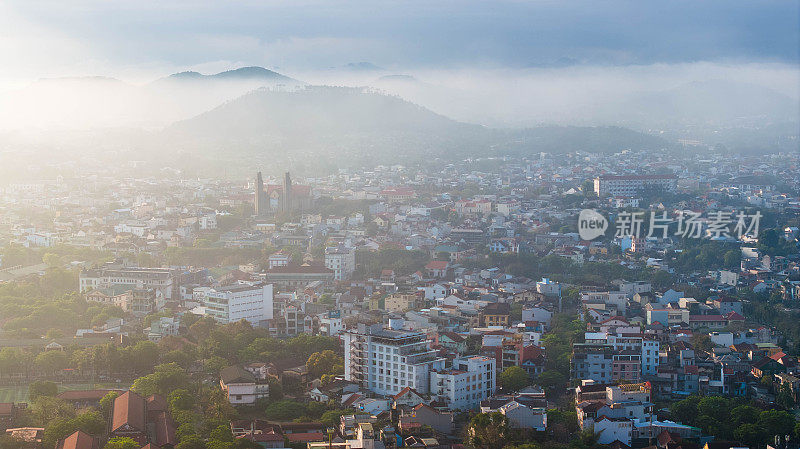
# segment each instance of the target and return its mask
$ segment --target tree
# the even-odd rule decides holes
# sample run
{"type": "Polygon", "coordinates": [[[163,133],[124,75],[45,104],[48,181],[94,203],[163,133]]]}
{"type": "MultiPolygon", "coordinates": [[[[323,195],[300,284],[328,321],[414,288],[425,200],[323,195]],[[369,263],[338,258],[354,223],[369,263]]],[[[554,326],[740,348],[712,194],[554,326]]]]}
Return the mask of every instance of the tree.
{"type": "Polygon", "coordinates": [[[499,380],[504,390],[509,391],[517,391],[529,385],[530,383],[530,379],[527,373],[521,368],[517,366],[512,366],[503,370],[499,376],[499,380]]]}
{"type": "Polygon", "coordinates": [[[150,372],[158,360],[159,354],[158,346],[154,343],[150,341],[141,341],[129,349],[129,356],[133,362],[134,368],[138,372],[150,372]]]}
{"type": "Polygon", "coordinates": [[[63,265],[64,263],[60,256],[56,254],[50,253],[45,253],[42,257],[42,261],[51,268],[59,267],[63,265]]]}
{"type": "Polygon", "coordinates": [[[13,437],[10,435],[1,434],[0,437],[0,448],[9,449],[23,449],[28,447],[28,443],[20,439],[13,437]]]}
{"type": "Polygon", "coordinates": [[[46,396],[53,397],[57,395],[58,391],[58,387],[54,382],[44,381],[34,381],[29,385],[28,390],[29,399],[34,400],[40,396],[46,396]]]}
{"type": "Polygon", "coordinates": [[[743,425],[756,423],[760,414],[760,410],[754,407],[747,405],[742,405],[732,409],[730,413],[730,419],[733,427],[738,427],[743,425]]]}
{"type": "Polygon", "coordinates": [[[99,402],[100,410],[103,416],[107,418],[110,417],[113,406],[114,400],[119,396],[118,392],[113,391],[106,394],[99,402]]]}
{"type": "Polygon", "coordinates": [[[140,445],[134,440],[130,438],[126,437],[116,437],[109,440],[104,447],[104,449],[139,449],[140,445]]]}
{"type": "Polygon", "coordinates": [[[758,420],[757,425],[765,430],[769,438],[779,434],[781,435],[788,432],[788,429],[792,429],[795,423],[794,417],[787,411],[772,410],[762,411],[758,420]]]}
{"type": "Polygon", "coordinates": [[[501,448],[512,442],[512,429],[506,416],[499,412],[494,412],[490,413],[481,413],[476,415],[471,419],[468,431],[468,440],[470,445],[476,449],[496,449],[501,448]]]}
{"type": "Polygon", "coordinates": [[[751,447],[759,447],[766,439],[766,431],[756,424],[752,423],[747,423],[737,427],[734,431],[733,436],[737,440],[747,444],[751,447]]]}
{"type": "Polygon", "coordinates": [[[695,350],[709,351],[713,349],[714,344],[711,340],[709,335],[704,333],[695,333],[691,338],[691,342],[695,350]]]}
{"type": "Polygon", "coordinates": [[[37,368],[42,371],[49,374],[53,374],[67,367],[68,363],[67,355],[61,351],[43,351],[36,356],[34,363],[37,368]]]}
{"type": "Polygon", "coordinates": [[[594,198],[597,196],[594,190],[594,184],[592,180],[587,180],[582,183],[581,188],[582,192],[586,198],[594,198]]]}
{"type": "Polygon", "coordinates": [[[210,437],[213,441],[214,440],[225,442],[233,442],[233,438],[234,439],[229,426],[218,426],[211,432],[210,437]]]}
{"type": "Polygon", "coordinates": [[[555,391],[562,390],[568,380],[568,378],[563,374],[554,370],[546,370],[539,375],[536,380],[538,385],[542,386],[548,393],[555,391]]]}
{"type": "Polygon", "coordinates": [[[712,417],[721,420],[727,420],[728,417],[730,401],[722,397],[716,396],[709,396],[701,399],[697,404],[698,414],[712,417]]]}
{"type": "Polygon", "coordinates": [[[309,357],[306,364],[309,374],[314,378],[318,378],[325,374],[340,374],[339,371],[343,371],[343,359],[337,355],[331,350],[324,350],[324,351],[312,353],[309,357]]]}
{"type": "Polygon", "coordinates": [[[336,427],[340,422],[342,415],[355,413],[352,409],[337,409],[335,410],[329,410],[323,413],[319,421],[326,425],[328,427],[336,427]]]}
{"type": "Polygon", "coordinates": [[[303,416],[306,412],[306,407],[301,403],[290,400],[280,400],[282,401],[272,402],[265,408],[264,413],[268,419],[285,421],[286,420],[292,420],[303,416]]]}
{"type": "Polygon", "coordinates": [[[695,423],[698,415],[698,403],[700,399],[698,396],[691,396],[683,400],[671,404],[670,408],[671,416],[678,417],[683,422],[692,425],[695,423]]]}
{"type": "Polygon", "coordinates": [[[200,437],[194,435],[180,441],[175,447],[175,449],[206,449],[206,446],[204,442],[200,437]]]}
{"type": "Polygon", "coordinates": [[[724,265],[729,268],[735,268],[740,265],[741,255],[740,251],[729,250],[725,253],[723,258],[724,265]]]}
{"type": "Polygon", "coordinates": [[[163,395],[167,395],[174,390],[180,388],[188,383],[188,376],[185,371],[175,363],[168,363],[155,366],[155,370],[152,374],[138,378],[134,382],[131,389],[142,396],[149,396],[156,393],[163,395]]]}
{"type": "MultiPolygon", "coordinates": [[[[193,422],[185,422],[180,424],[176,430],[176,436],[179,441],[183,441],[188,439],[192,437],[197,437],[197,429],[193,422]]],[[[176,421],[181,422],[177,420],[177,418],[176,421]]]]}
{"type": "Polygon", "coordinates": [[[189,410],[193,408],[195,404],[195,400],[194,396],[190,394],[188,390],[184,389],[176,389],[170,393],[167,399],[170,406],[170,410],[189,410]]]}
{"type": "Polygon", "coordinates": [[[92,435],[101,435],[105,430],[105,420],[99,412],[95,411],[90,411],[81,414],[73,418],[56,418],[49,422],[45,428],[43,439],[44,447],[52,447],[60,440],[79,430],[92,435]]]}
{"type": "Polygon", "coordinates": [[[231,449],[263,449],[263,447],[259,444],[249,440],[245,438],[237,438],[232,444],[231,449]]]}
{"type": "Polygon", "coordinates": [[[75,415],[75,410],[73,406],[64,400],[56,397],[44,396],[38,396],[33,402],[31,408],[33,414],[38,421],[44,423],[48,423],[53,420],[59,418],[67,418],[72,419],[75,415]]]}
{"type": "Polygon", "coordinates": [[[777,405],[786,410],[790,410],[794,408],[795,402],[791,389],[788,384],[784,384],[786,385],[781,386],[776,396],[776,401],[777,405]]]}
{"type": "Polygon", "coordinates": [[[16,348],[7,347],[0,350],[0,377],[7,374],[19,372],[22,367],[23,355],[22,351],[16,348]]]}
{"type": "Polygon", "coordinates": [[[577,417],[577,413],[573,410],[569,411],[564,411],[557,409],[551,409],[547,411],[547,424],[548,430],[552,432],[553,436],[565,442],[567,438],[579,430],[579,425],[577,417]]]}

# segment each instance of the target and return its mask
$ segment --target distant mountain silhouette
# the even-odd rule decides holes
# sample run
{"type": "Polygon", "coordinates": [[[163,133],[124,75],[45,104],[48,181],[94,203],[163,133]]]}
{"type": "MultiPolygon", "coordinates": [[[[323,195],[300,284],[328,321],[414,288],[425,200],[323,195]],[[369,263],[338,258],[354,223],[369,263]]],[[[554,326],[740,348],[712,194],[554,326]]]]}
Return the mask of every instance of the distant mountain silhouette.
{"type": "Polygon", "coordinates": [[[300,157],[379,161],[475,156],[493,154],[526,154],[575,150],[594,151],[619,151],[627,148],[656,150],[669,146],[664,140],[622,128],[543,127],[520,130],[502,130],[458,122],[396,97],[382,94],[366,89],[334,87],[308,87],[295,91],[254,91],[191,119],[179,122],[163,131],[162,138],[165,145],[187,151],[199,151],[205,154],[248,155],[269,155],[277,158],[300,157]]]}
{"type": "Polygon", "coordinates": [[[369,62],[363,61],[361,62],[352,62],[345,65],[344,68],[349,70],[358,71],[382,71],[386,69],[369,62]]]}
{"type": "Polygon", "coordinates": [[[159,83],[167,81],[179,81],[188,80],[192,81],[205,80],[211,81],[220,80],[249,80],[264,81],[295,84],[302,84],[302,82],[274,71],[269,70],[265,68],[256,66],[249,66],[221,72],[215,74],[207,75],[192,71],[181,72],[173,74],[155,81],[154,83],[159,83]]]}

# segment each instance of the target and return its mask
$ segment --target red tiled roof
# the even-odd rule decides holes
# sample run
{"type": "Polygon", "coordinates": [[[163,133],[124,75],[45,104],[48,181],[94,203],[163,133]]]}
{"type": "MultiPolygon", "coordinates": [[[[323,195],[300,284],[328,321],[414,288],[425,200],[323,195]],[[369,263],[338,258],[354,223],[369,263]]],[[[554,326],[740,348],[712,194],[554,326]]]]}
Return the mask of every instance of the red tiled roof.
{"type": "Polygon", "coordinates": [[[348,407],[363,397],[362,395],[357,393],[353,393],[352,395],[348,397],[348,399],[344,402],[342,404],[344,407],[348,407]]]}
{"type": "Polygon", "coordinates": [[[128,391],[115,399],[113,406],[113,410],[111,431],[113,432],[127,424],[132,428],[141,431],[145,431],[145,399],[133,392],[128,391]]]}
{"type": "Polygon", "coordinates": [[[778,361],[782,358],[787,356],[787,354],[785,352],[781,351],[770,356],[770,358],[776,361],[778,361]]]}
{"type": "Polygon", "coordinates": [[[160,411],[155,421],[155,434],[157,443],[162,446],[169,445],[173,446],[177,444],[176,429],[175,423],[172,420],[166,411],[160,411]]]}
{"type": "Polygon", "coordinates": [[[600,324],[604,324],[608,322],[618,320],[618,321],[622,321],[626,323],[628,323],[628,322],[624,317],[620,316],[613,316],[601,322],[600,324]]]}
{"type": "Polygon", "coordinates": [[[446,269],[449,265],[449,262],[445,261],[432,261],[425,265],[425,269],[432,270],[442,270],[446,269]]]}
{"type": "Polygon", "coordinates": [[[725,317],[721,315],[690,315],[689,320],[692,321],[725,321],[725,317]]]}
{"type": "Polygon", "coordinates": [[[255,434],[247,432],[249,433],[242,435],[236,438],[241,438],[249,440],[255,442],[284,442],[284,436],[272,432],[264,433],[257,433],[255,434]]]}
{"type": "Polygon", "coordinates": [[[329,273],[333,274],[333,271],[321,265],[311,265],[307,264],[299,265],[289,264],[291,265],[279,266],[274,267],[266,272],[268,273],[329,273]]]}
{"type": "Polygon", "coordinates": [[[56,447],[58,449],[99,449],[99,443],[97,439],[86,433],[79,430],[66,437],[64,440],[59,441],[56,447]]]}
{"type": "Polygon", "coordinates": [[[310,433],[295,433],[287,434],[286,437],[290,443],[301,442],[318,442],[325,441],[325,434],[318,432],[314,432],[310,433]]]}
{"type": "Polygon", "coordinates": [[[14,407],[14,403],[0,403],[0,416],[5,415],[11,415],[13,411],[14,407]]]}
{"type": "Polygon", "coordinates": [[[745,317],[737,313],[732,311],[725,315],[725,318],[730,321],[744,321],[745,317]]]}
{"type": "Polygon", "coordinates": [[[165,398],[160,395],[155,394],[148,397],[146,401],[147,403],[147,408],[148,412],[164,411],[168,410],[168,405],[165,398]]]}

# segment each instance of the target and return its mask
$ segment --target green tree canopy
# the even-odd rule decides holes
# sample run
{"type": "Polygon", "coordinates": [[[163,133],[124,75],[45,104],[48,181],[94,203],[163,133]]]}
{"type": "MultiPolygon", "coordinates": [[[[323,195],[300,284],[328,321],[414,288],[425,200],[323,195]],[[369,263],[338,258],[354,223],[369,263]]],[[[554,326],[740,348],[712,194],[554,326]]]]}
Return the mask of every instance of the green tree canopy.
{"type": "Polygon", "coordinates": [[[504,390],[509,391],[517,391],[529,385],[530,383],[530,379],[526,371],[517,366],[511,366],[502,371],[498,379],[504,390]]]}
{"type": "Polygon", "coordinates": [[[130,438],[126,437],[116,437],[109,440],[104,447],[104,449],[139,449],[140,445],[134,440],[130,438]]]}
{"type": "Polygon", "coordinates": [[[35,381],[28,385],[28,394],[30,399],[34,400],[40,396],[46,396],[53,397],[58,394],[58,386],[54,382],[44,381],[35,381]]]}
{"type": "Polygon", "coordinates": [[[476,449],[498,449],[512,443],[512,429],[506,416],[499,412],[481,413],[474,416],[471,420],[468,429],[468,440],[470,445],[476,449]]]}
{"type": "Polygon", "coordinates": [[[325,374],[342,374],[344,361],[342,357],[339,356],[331,350],[324,350],[324,351],[312,353],[309,357],[306,364],[309,374],[314,378],[318,378],[325,374]]]}

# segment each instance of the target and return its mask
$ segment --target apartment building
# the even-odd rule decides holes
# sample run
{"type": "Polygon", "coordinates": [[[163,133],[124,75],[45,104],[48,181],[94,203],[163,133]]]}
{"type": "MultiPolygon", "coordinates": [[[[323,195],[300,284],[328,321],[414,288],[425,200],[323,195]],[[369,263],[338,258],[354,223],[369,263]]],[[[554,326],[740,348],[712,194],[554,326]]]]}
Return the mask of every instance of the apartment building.
{"type": "Polygon", "coordinates": [[[391,329],[379,324],[367,327],[361,323],[356,329],[346,331],[342,334],[345,350],[345,380],[359,383],[362,387],[380,395],[393,395],[408,387],[426,395],[430,389],[430,372],[445,370],[445,359],[437,356],[436,350],[430,349],[426,333],[402,330],[403,320],[393,320],[391,329]]]}
{"type": "Polygon", "coordinates": [[[205,315],[210,316],[222,324],[236,322],[245,319],[256,326],[273,319],[273,284],[259,284],[255,285],[243,284],[234,285],[216,288],[206,287],[198,288],[194,290],[195,299],[204,306],[199,310],[205,315]]]}
{"type": "Polygon", "coordinates": [[[430,376],[430,394],[445,403],[450,410],[464,410],[477,408],[482,400],[486,399],[493,395],[496,389],[496,360],[490,357],[482,356],[469,356],[453,360],[452,369],[433,371],[430,376]]]}
{"type": "Polygon", "coordinates": [[[387,296],[384,299],[384,310],[387,312],[402,313],[416,308],[418,297],[415,293],[402,293],[398,292],[387,296]]]}
{"type": "Polygon", "coordinates": [[[571,363],[571,378],[582,380],[590,379],[600,383],[609,382],[612,378],[613,362],[615,351],[613,345],[598,343],[575,343],[573,346],[573,351],[571,363]]]}
{"type": "Polygon", "coordinates": [[[600,197],[632,196],[648,190],[661,190],[671,192],[675,192],[677,187],[677,176],[673,175],[631,175],[621,176],[603,175],[594,179],[594,192],[600,197]]]}
{"type": "Polygon", "coordinates": [[[174,291],[176,271],[166,268],[155,268],[119,267],[104,267],[82,271],[79,276],[79,290],[83,293],[94,289],[118,286],[125,286],[135,289],[156,289],[168,300],[173,298],[174,291]]]}
{"type": "Polygon", "coordinates": [[[333,271],[334,273],[334,279],[338,281],[349,279],[355,270],[355,249],[343,245],[339,245],[334,247],[327,247],[325,250],[325,267],[333,271]]]}
{"type": "Polygon", "coordinates": [[[581,292],[579,297],[585,309],[588,305],[597,304],[612,305],[617,314],[624,314],[627,308],[627,296],[625,292],[619,291],[607,291],[601,292],[590,291],[586,292],[581,292]]]}
{"type": "Polygon", "coordinates": [[[603,332],[585,333],[586,342],[598,344],[606,344],[612,347],[614,351],[612,359],[612,381],[639,382],[642,375],[655,375],[659,364],[659,354],[660,342],[652,336],[648,336],[638,333],[617,332],[616,334],[603,332]]]}

